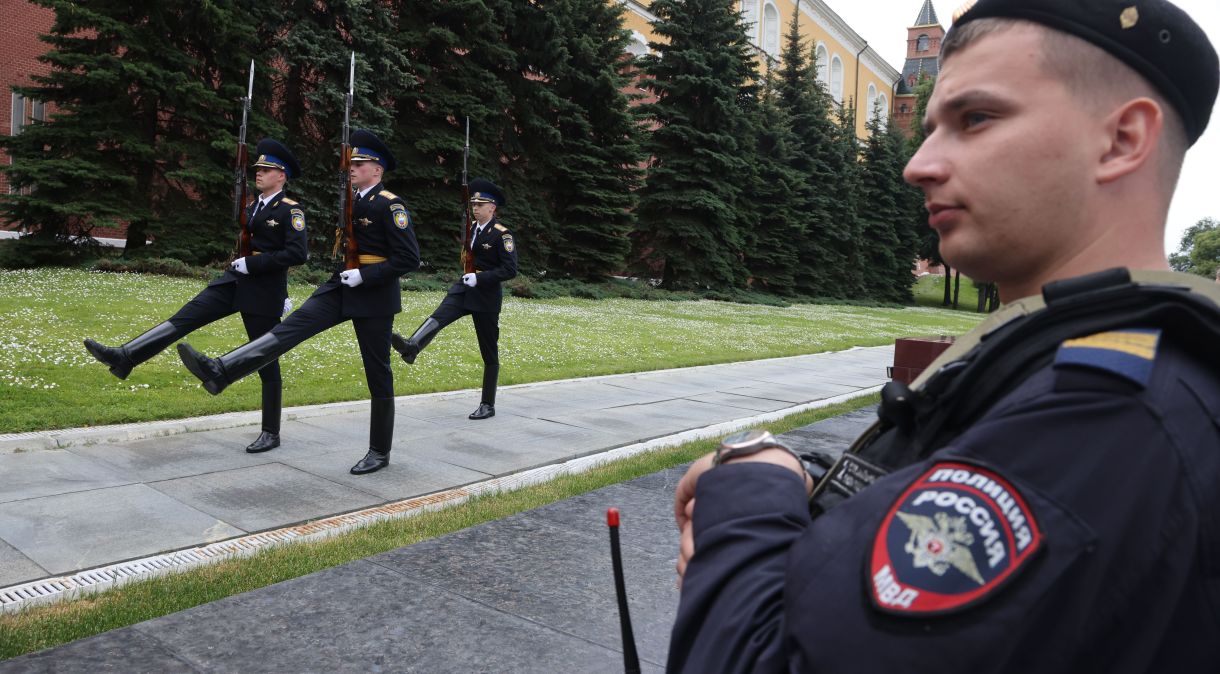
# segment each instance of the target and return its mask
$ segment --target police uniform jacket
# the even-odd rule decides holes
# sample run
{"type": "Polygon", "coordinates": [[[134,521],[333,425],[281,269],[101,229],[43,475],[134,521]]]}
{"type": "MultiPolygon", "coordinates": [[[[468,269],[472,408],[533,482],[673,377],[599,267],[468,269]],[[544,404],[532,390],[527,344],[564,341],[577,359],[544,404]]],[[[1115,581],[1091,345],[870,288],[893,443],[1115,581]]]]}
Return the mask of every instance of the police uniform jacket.
{"type": "Polygon", "coordinates": [[[353,230],[361,259],[360,270],[363,283],[352,289],[339,282],[339,273],[345,269],[341,261],[330,279],[316,290],[314,295],[330,292],[342,292],[342,315],[349,318],[393,315],[401,311],[401,298],[400,277],[418,268],[420,260],[418,246],[410,216],[403,199],[378,184],[352,203],[353,230]]]}
{"type": "Polygon", "coordinates": [[[891,473],[815,520],[811,520],[803,484],[791,470],[759,463],[727,464],[704,473],[697,484],[693,525],[696,552],[686,572],[669,657],[669,671],[936,672],[1220,672],[1220,489],[1220,375],[1153,329],[1097,334],[1060,345],[1054,361],[1025,380],[957,438],[921,462],[891,473]]]}
{"type": "Polygon", "coordinates": [[[279,317],[283,311],[283,303],[287,296],[287,272],[290,267],[304,263],[307,258],[307,232],[304,211],[299,203],[286,197],[282,190],[255,216],[254,211],[258,203],[257,198],[247,209],[248,226],[251,234],[252,253],[245,258],[248,274],[241,274],[231,269],[208,285],[237,284],[236,307],[239,312],[255,315],[279,317]]]}
{"type": "Polygon", "coordinates": [[[477,283],[472,289],[459,281],[449,288],[448,295],[462,295],[464,309],[470,311],[499,313],[502,305],[502,283],[517,276],[517,256],[512,233],[493,216],[474,239],[472,252],[476,269],[477,283]]]}

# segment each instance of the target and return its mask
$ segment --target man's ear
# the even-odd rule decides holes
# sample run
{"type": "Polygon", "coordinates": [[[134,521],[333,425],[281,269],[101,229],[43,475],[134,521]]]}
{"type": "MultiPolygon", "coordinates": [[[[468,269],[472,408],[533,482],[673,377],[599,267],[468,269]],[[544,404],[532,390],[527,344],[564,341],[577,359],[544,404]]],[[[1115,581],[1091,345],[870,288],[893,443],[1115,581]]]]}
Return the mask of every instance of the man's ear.
{"type": "Polygon", "coordinates": [[[1105,121],[1108,144],[1099,162],[1097,175],[1098,183],[1109,183],[1136,172],[1149,162],[1160,140],[1165,122],[1164,115],[1159,104],[1150,98],[1143,97],[1128,101],[1115,109],[1105,121]]]}

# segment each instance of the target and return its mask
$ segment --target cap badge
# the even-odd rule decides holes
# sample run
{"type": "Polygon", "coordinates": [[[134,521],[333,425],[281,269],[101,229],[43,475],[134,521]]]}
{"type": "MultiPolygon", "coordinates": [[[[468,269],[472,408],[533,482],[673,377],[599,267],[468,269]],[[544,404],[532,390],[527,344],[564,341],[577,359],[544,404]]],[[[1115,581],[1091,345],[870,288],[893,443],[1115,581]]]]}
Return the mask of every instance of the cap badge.
{"type": "Polygon", "coordinates": [[[1121,27],[1125,30],[1133,27],[1139,22],[1139,14],[1137,6],[1130,6],[1123,10],[1120,16],[1121,27]]]}

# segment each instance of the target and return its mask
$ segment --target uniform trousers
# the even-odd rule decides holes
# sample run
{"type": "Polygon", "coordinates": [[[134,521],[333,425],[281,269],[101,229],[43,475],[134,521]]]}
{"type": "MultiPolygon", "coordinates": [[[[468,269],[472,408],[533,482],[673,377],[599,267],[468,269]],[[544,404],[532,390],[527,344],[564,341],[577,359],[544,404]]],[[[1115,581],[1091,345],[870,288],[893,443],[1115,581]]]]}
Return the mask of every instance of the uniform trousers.
{"type": "Polygon", "coordinates": [[[302,342],[328,329],[348,320],[352,322],[363,362],[368,389],[372,398],[394,398],[393,378],[390,363],[390,339],[394,316],[343,317],[342,292],[338,289],[309,297],[305,303],[270,332],[279,340],[278,354],[283,354],[302,342]]]}
{"type": "Polygon", "coordinates": [[[481,402],[494,406],[499,367],[498,350],[498,341],[499,333],[498,322],[499,312],[472,311],[463,307],[463,297],[459,294],[449,294],[430,317],[439,324],[437,330],[442,329],[465,315],[470,315],[474,324],[480,352],[484,365],[484,372],[481,402]]]}

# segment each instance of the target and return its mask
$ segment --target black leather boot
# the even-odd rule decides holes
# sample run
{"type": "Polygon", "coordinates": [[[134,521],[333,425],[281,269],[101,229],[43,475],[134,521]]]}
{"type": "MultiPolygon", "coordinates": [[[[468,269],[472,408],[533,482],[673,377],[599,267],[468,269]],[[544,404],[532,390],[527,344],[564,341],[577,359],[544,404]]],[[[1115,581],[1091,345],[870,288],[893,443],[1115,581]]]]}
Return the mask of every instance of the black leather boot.
{"type": "Polygon", "coordinates": [[[417,329],[409,339],[404,339],[399,333],[393,333],[391,339],[391,345],[408,364],[413,364],[418,355],[433,339],[440,329],[440,323],[429,316],[417,329]]]}
{"type": "Polygon", "coordinates": [[[486,403],[481,403],[474,413],[472,413],[467,417],[472,420],[480,420],[490,418],[495,416],[495,410],[493,405],[486,403]]]}
{"type": "Polygon", "coordinates": [[[357,475],[371,473],[388,466],[393,437],[395,398],[373,398],[371,402],[370,432],[369,449],[365,457],[350,469],[351,473],[357,475]]]}
{"type": "Polygon", "coordinates": [[[280,446],[279,432],[280,428],[282,389],[278,382],[273,385],[263,384],[262,395],[262,431],[258,438],[245,449],[247,453],[259,453],[271,450],[280,446]]]}
{"type": "Polygon", "coordinates": [[[494,408],[497,389],[498,371],[499,367],[498,363],[491,365],[485,365],[484,370],[481,403],[477,410],[467,417],[472,420],[480,420],[492,417],[496,414],[494,408]]]}
{"type": "Polygon", "coordinates": [[[93,357],[109,367],[110,372],[120,379],[125,379],[134,367],[148,360],[178,339],[179,333],[176,327],[168,321],[156,326],[118,348],[103,345],[91,339],[84,339],[84,346],[93,357]]]}
{"type": "Polygon", "coordinates": [[[275,335],[268,333],[216,359],[210,358],[195,349],[185,342],[178,344],[178,351],[180,358],[189,371],[201,381],[205,389],[213,395],[217,395],[231,384],[256,371],[282,355],[281,344],[275,335]]]}

